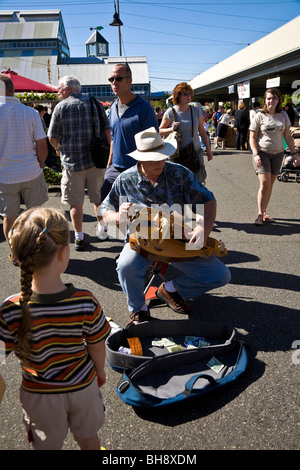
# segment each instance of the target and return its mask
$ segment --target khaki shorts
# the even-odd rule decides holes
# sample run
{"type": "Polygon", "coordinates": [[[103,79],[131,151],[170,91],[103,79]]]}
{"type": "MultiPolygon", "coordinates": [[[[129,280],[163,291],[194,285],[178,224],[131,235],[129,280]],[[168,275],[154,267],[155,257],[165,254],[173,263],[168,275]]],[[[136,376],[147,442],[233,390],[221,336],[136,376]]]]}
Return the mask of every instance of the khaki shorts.
{"type": "Polygon", "coordinates": [[[104,179],[105,169],[100,169],[93,167],[79,172],[70,171],[64,168],[62,172],[61,189],[62,193],[61,200],[62,204],[77,205],[84,205],[85,189],[87,189],[90,202],[95,204],[99,204],[101,200],[100,191],[104,179]]]}
{"type": "Polygon", "coordinates": [[[10,184],[6,184],[0,183],[0,212],[3,217],[10,217],[17,216],[20,209],[20,198],[21,196],[27,209],[40,206],[48,201],[48,188],[44,178],[43,171],[37,178],[26,182],[10,184]]]}
{"type": "Polygon", "coordinates": [[[104,422],[104,407],[100,390],[96,379],[87,387],[78,391],[67,393],[50,394],[34,393],[28,392],[21,388],[20,395],[21,402],[23,409],[23,419],[28,435],[28,439],[36,450],[60,450],[68,433],[68,428],[77,437],[83,439],[87,439],[95,435],[102,426],[104,422]]]}
{"type": "Polygon", "coordinates": [[[257,167],[254,157],[252,157],[253,164],[256,174],[261,174],[270,173],[273,175],[278,175],[280,172],[284,154],[285,153],[281,152],[277,154],[269,154],[261,151],[260,150],[259,155],[261,159],[261,166],[257,167]]]}

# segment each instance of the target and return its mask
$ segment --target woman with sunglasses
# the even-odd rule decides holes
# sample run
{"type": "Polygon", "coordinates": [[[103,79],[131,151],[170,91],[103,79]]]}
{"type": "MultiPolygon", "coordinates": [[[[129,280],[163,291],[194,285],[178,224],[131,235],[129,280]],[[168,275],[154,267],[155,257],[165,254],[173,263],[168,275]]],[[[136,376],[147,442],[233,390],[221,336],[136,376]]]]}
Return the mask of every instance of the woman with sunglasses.
{"type": "Polygon", "coordinates": [[[175,86],[172,96],[174,107],[166,110],[163,117],[159,130],[161,136],[165,137],[174,131],[179,131],[182,137],[179,147],[179,158],[173,161],[188,167],[192,171],[194,172],[197,179],[204,184],[206,177],[206,173],[202,149],[199,134],[206,148],[208,162],[213,158],[213,154],[211,150],[209,140],[204,125],[204,119],[201,108],[189,105],[192,100],[193,90],[187,83],[183,82],[175,86]],[[190,147],[192,143],[193,145],[197,160],[192,168],[190,164],[191,160],[186,158],[186,149],[190,147]],[[185,164],[186,160],[190,163],[185,164]]]}

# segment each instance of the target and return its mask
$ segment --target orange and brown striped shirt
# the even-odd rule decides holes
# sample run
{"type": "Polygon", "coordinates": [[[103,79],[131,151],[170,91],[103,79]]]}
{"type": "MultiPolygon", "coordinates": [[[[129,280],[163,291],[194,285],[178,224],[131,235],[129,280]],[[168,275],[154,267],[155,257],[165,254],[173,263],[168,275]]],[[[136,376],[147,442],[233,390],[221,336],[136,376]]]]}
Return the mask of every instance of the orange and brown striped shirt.
{"type": "MultiPolygon", "coordinates": [[[[40,294],[33,292],[29,304],[32,322],[31,334],[32,350],[28,366],[21,365],[23,369],[22,387],[27,391],[39,393],[61,393],[79,390],[89,385],[93,380],[96,374],[94,364],[88,353],[87,344],[94,344],[105,339],[110,331],[110,327],[98,301],[90,291],[82,289],[77,289],[71,284],[67,284],[64,291],[54,294],[40,294]]],[[[17,344],[18,332],[21,322],[21,311],[19,302],[20,294],[16,294],[6,299],[0,306],[0,339],[5,343],[6,355],[16,350],[17,344]]]]}

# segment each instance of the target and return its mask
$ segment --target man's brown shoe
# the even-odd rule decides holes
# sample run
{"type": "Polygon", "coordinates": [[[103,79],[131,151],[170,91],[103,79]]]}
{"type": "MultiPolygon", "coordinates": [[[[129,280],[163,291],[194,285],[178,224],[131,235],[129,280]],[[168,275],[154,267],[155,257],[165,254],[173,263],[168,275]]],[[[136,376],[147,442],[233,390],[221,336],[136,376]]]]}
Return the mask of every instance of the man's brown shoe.
{"type": "Polygon", "coordinates": [[[133,313],[130,314],[130,320],[128,324],[126,325],[128,326],[132,324],[136,324],[147,321],[151,319],[149,307],[147,311],[143,310],[133,313]]]}
{"type": "Polygon", "coordinates": [[[174,311],[178,313],[185,314],[189,314],[192,310],[192,308],[190,304],[182,299],[180,295],[176,292],[172,292],[172,293],[166,291],[163,282],[159,287],[156,292],[156,296],[162,301],[166,302],[169,307],[174,311]]]}

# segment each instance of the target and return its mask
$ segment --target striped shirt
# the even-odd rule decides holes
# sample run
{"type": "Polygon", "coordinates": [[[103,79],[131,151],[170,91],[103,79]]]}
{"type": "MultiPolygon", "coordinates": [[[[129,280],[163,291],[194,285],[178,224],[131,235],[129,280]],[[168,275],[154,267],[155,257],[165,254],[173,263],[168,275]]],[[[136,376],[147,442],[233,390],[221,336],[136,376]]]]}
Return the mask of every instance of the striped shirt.
{"type": "MultiPolygon", "coordinates": [[[[48,137],[51,138],[59,139],[61,145],[60,152],[60,156],[62,164],[66,169],[73,171],[82,171],[95,166],[90,149],[90,145],[94,137],[93,128],[95,131],[95,136],[100,136],[100,123],[97,112],[97,108],[93,104],[93,114],[89,95],[74,92],[69,97],[57,104],[52,115],[48,131],[48,137]]],[[[100,103],[103,118],[106,123],[105,129],[109,129],[109,124],[103,107],[100,103]]]]}
{"type": "MultiPolygon", "coordinates": [[[[96,373],[94,364],[88,353],[86,345],[98,343],[106,338],[110,331],[110,326],[96,298],[87,290],[77,289],[71,284],[67,284],[64,291],[54,294],[40,294],[33,292],[29,304],[32,322],[31,336],[32,342],[32,351],[28,365],[21,364],[23,369],[22,386],[27,391],[39,393],[59,393],[77,391],[87,386],[94,380],[96,373]]],[[[7,355],[16,349],[18,330],[20,326],[21,314],[19,302],[20,294],[16,294],[6,299],[0,307],[0,345],[2,340],[5,344],[7,355]]]]}

